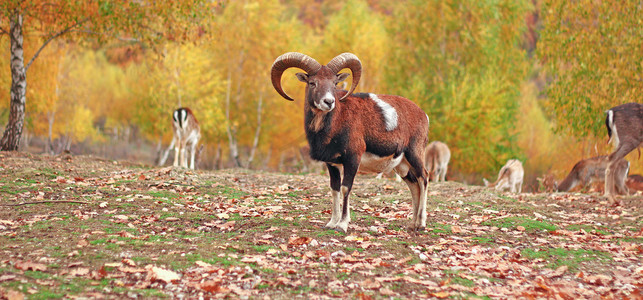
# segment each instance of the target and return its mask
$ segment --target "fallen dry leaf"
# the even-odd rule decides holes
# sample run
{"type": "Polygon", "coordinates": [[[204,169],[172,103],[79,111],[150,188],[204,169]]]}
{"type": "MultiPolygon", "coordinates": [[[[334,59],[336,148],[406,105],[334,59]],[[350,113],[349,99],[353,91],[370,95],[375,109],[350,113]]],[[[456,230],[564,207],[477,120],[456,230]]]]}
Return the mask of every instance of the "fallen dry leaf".
{"type": "Polygon", "coordinates": [[[122,263],[131,267],[135,267],[136,265],[136,263],[131,259],[125,258],[121,260],[122,263]]]}
{"type": "Polygon", "coordinates": [[[89,243],[86,239],[82,239],[78,241],[77,246],[79,248],[85,247],[89,245],[89,243]]]}
{"type": "Polygon", "coordinates": [[[43,264],[31,262],[32,261],[22,261],[17,263],[16,263],[14,267],[21,270],[43,271],[43,272],[47,270],[47,266],[43,264]]]}
{"type": "Polygon", "coordinates": [[[197,289],[198,288],[211,293],[229,293],[230,291],[231,290],[222,286],[220,281],[216,281],[210,280],[211,281],[206,281],[197,285],[197,289]]]}
{"type": "Polygon", "coordinates": [[[378,289],[381,287],[381,283],[380,283],[369,278],[367,278],[367,279],[361,282],[360,285],[361,286],[366,289],[378,289]]]}
{"type": "Polygon", "coordinates": [[[25,295],[22,293],[18,291],[12,290],[8,290],[10,291],[7,291],[5,296],[7,300],[21,300],[25,299],[25,295]]]}
{"type": "Polygon", "coordinates": [[[13,280],[16,278],[16,275],[10,274],[6,274],[8,275],[4,275],[0,276],[0,282],[8,281],[13,280]]]}
{"type": "Polygon", "coordinates": [[[442,291],[435,293],[431,293],[431,295],[437,298],[444,299],[442,298],[446,298],[450,296],[450,293],[446,291],[442,291]]]}
{"type": "Polygon", "coordinates": [[[288,243],[289,245],[296,246],[306,245],[312,241],[312,238],[308,237],[290,237],[288,243]]]}
{"type": "Polygon", "coordinates": [[[379,291],[380,294],[384,296],[393,296],[398,294],[387,288],[381,288],[379,291]]]}
{"type": "Polygon", "coordinates": [[[154,282],[155,281],[161,281],[165,283],[169,283],[171,282],[180,280],[180,275],[175,272],[157,267],[153,266],[149,271],[148,276],[150,276],[150,281],[154,282]]]}
{"type": "Polygon", "coordinates": [[[594,275],[586,276],[584,279],[585,282],[596,285],[600,285],[604,286],[609,284],[609,283],[614,279],[610,276],[600,274],[598,275],[594,275]]]}
{"type": "Polygon", "coordinates": [[[69,273],[70,276],[84,276],[88,275],[90,271],[89,268],[74,268],[76,269],[72,269],[69,273]]]}

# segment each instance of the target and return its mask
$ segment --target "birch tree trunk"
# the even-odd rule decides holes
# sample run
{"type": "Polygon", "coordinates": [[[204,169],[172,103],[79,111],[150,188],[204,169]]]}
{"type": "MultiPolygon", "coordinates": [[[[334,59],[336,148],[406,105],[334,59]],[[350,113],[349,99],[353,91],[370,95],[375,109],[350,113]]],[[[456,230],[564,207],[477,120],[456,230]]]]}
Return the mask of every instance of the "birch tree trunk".
{"type": "Polygon", "coordinates": [[[253,160],[258,146],[261,129],[261,117],[262,111],[263,93],[259,96],[259,100],[257,108],[257,127],[255,133],[253,144],[251,149],[247,163],[246,168],[250,168],[250,166],[253,160]]]}
{"type": "Polygon", "coordinates": [[[11,62],[10,66],[12,75],[12,79],[10,95],[11,100],[9,120],[2,137],[0,140],[0,150],[7,151],[17,151],[22,133],[24,123],[26,99],[26,88],[27,84],[26,77],[26,70],[24,66],[23,35],[22,29],[23,23],[23,17],[20,11],[16,10],[13,16],[11,16],[10,23],[11,62]]]}
{"type": "Polygon", "coordinates": [[[47,113],[48,125],[48,138],[46,148],[46,152],[50,155],[54,155],[53,136],[53,127],[55,119],[55,112],[51,111],[47,113]]]}
{"type": "Polygon", "coordinates": [[[226,129],[228,137],[230,150],[230,154],[232,159],[235,164],[235,167],[241,167],[241,163],[239,159],[238,148],[236,137],[236,130],[232,126],[232,122],[230,118],[230,105],[231,89],[232,73],[233,72],[229,71],[228,79],[228,83],[226,95],[226,106],[225,115],[227,123],[226,129]]]}

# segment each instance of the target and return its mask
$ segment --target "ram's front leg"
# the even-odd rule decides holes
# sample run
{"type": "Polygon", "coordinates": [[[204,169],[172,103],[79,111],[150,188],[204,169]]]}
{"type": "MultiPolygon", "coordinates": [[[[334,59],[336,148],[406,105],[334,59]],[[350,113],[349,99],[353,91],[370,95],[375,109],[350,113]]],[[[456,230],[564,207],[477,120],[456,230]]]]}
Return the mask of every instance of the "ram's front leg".
{"type": "Polygon", "coordinates": [[[341,217],[336,227],[336,229],[346,233],[350,222],[350,210],[349,197],[352,187],[359,165],[359,158],[355,158],[344,163],[343,168],[343,178],[341,188],[341,195],[343,196],[343,200],[341,217]]]}
{"type": "Polygon", "coordinates": [[[337,167],[330,164],[326,164],[329,171],[331,191],[332,197],[332,215],[331,220],[327,223],[325,227],[331,229],[337,229],[337,225],[340,219],[341,215],[341,211],[340,207],[341,203],[341,193],[340,189],[341,183],[341,178],[340,171],[337,167]]]}

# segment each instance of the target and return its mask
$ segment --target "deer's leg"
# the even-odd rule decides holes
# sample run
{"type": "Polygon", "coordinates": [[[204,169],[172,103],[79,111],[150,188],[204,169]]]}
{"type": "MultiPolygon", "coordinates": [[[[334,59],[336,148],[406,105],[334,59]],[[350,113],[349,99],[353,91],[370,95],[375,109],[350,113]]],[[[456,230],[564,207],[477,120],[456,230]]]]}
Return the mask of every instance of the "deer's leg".
{"type": "Polygon", "coordinates": [[[190,161],[189,168],[191,169],[195,169],[195,159],[196,149],[197,147],[196,142],[192,142],[190,146],[190,161]]]}
{"type": "Polygon", "coordinates": [[[340,209],[341,193],[340,189],[341,185],[341,177],[340,170],[336,167],[330,164],[326,164],[329,172],[332,198],[332,205],[331,214],[332,212],[331,220],[327,223],[325,227],[331,229],[336,229],[338,223],[340,218],[340,209]]]}
{"type": "Polygon", "coordinates": [[[615,185],[616,185],[615,179],[617,174],[616,173],[618,170],[617,166],[620,160],[624,158],[627,154],[635,149],[638,145],[632,143],[622,142],[613,153],[608,156],[608,164],[605,173],[605,194],[612,203],[614,205],[620,205],[620,203],[616,197],[615,185]]]}
{"type": "Polygon", "coordinates": [[[187,145],[187,141],[181,141],[180,158],[180,163],[181,167],[186,168],[188,167],[187,162],[187,148],[186,150],[187,145]]]}
{"type": "Polygon", "coordinates": [[[616,192],[621,195],[627,195],[629,194],[629,190],[626,185],[625,182],[627,178],[629,170],[630,164],[630,163],[625,160],[622,160],[620,164],[618,164],[615,173],[615,182],[616,192]]]}
{"type": "MultiPolygon", "coordinates": [[[[177,142],[175,144],[175,155],[173,165],[174,167],[178,167],[179,166],[180,154],[180,150],[181,146],[180,137],[177,142]]],[[[173,142],[174,144],[174,141],[173,142]]]]}
{"type": "Polygon", "coordinates": [[[442,174],[441,172],[440,180],[441,182],[445,182],[446,180],[446,175],[448,167],[446,164],[442,169],[442,174]]]}

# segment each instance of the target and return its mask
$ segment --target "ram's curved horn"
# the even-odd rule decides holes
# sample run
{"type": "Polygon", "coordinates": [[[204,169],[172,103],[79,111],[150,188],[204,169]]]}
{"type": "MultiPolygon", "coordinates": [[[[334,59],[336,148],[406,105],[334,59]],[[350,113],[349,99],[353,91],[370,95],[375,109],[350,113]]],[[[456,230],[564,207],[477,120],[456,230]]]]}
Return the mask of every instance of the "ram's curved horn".
{"type": "Polygon", "coordinates": [[[345,68],[349,68],[351,70],[353,78],[351,87],[349,91],[340,99],[340,101],[351,95],[357,86],[361,77],[361,72],[362,70],[361,63],[357,56],[351,53],[342,53],[331,60],[327,65],[336,75],[340,71],[345,68]]]}
{"type": "Polygon", "coordinates": [[[281,78],[285,70],[292,67],[300,68],[309,74],[316,74],[322,66],[314,59],[304,54],[296,52],[288,52],[278,57],[273,64],[271,70],[271,78],[273,86],[278,93],[287,100],[294,100],[284,92],[281,85],[281,78]]]}

